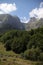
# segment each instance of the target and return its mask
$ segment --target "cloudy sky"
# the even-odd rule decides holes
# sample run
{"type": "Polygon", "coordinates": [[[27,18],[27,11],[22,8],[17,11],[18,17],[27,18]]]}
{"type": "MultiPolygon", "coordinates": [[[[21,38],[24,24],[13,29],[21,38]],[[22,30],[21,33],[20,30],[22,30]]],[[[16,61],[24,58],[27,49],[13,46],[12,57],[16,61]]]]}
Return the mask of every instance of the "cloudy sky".
{"type": "Polygon", "coordinates": [[[10,14],[14,16],[14,15],[18,16],[21,20],[23,22],[27,22],[31,17],[35,17],[41,19],[39,18],[43,18],[43,0],[0,0],[0,14],[10,14]]]}

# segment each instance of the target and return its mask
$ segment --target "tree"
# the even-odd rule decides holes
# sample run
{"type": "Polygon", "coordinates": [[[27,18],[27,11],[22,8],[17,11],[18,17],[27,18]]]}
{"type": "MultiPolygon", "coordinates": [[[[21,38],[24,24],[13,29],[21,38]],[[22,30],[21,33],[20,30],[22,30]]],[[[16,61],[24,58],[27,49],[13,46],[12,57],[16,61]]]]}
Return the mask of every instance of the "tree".
{"type": "Polygon", "coordinates": [[[25,46],[23,42],[22,38],[17,38],[15,37],[12,43],[12,50],[17,53],[19,53],[24,52],[25,48],[25,46]]]}
{"type": "Polygon", "coordinates": [[[7,51],[11,50],[11,48],[12,40],[7,40],[4,46],[5,47],[7,51]]]}
{"type": "Polygon", "coordinates": [[[33,61],[38,60],[39,60],[39,58],[41,50],[37,47],[38,48],[33,49],[35,48],[28,49],[24,52],[24,56],[26,59],[35,60],[33,61]]]}

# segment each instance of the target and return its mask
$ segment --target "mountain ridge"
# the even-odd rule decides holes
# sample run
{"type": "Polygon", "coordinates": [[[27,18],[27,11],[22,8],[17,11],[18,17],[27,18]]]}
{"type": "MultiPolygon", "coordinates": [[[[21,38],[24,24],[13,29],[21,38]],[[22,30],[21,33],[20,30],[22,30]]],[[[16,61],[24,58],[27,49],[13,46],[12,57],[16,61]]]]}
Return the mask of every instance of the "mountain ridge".
{"type": "Polygon", "coordinates": [[[34,17],[29,19],[31,20],[29,22],[25,24],[25,28],[27,31],[33,29],[35,29],[39,27],[43,26],[43,19],[38,19],[34,17]]]}
{"type": "Polygon", "coordinates": [[[19,17],[15,16],[17,17],[14,16],[14,17],[8,14],[3,15],[5,14],[1,15],[0,16],[0,31],[3,30],[1,31],[6,30],[10,29],[9,30],[13,29],[17,29],[22,30],[24,29],[23,25],[20,21],[19,17]]]}
{"type": "Polygon", "coordinates": [[[19,30],[24,30],[29,31],[29,30],[37,28],[43,26],[43,19],[42,17],[39,21],[38,19],[34,17],[30,18],[29,22],[27,23],[22,23],[19,18],[18,16],[13,16],[9,14],[4,14],[0,15],[0,31],[3,31],[1,32],[14,29],[19,30]]]}

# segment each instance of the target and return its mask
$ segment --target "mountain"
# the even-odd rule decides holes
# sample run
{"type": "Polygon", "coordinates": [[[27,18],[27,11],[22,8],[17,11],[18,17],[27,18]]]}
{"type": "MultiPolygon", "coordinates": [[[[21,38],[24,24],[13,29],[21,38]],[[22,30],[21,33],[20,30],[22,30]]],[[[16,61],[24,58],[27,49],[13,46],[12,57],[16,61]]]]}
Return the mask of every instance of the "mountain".
{"type": "Polygon", "coordinates": [[[12,16],[8,14],[1,14],[0,17],[0,31],[4,31],[14,29],[18,29],[16,30],[20,29],[18,30],[23,30],[24,28],[23,24],[21,23],[19,17],[15,16],[12,16]]]}
{"type": "Polygon", "coordinates": [[[43,18],[42,18],[38,20],[38,19],[34,17],[29,19],[31,20],[29,22],[25,24],[25,29],[28,30],[34,29],[39,27],[43,26],[43,18]]]}
{"type": "Polygon", "coordinates": [[[12,16],[8,14],[0,14],[0,32],[11,30],[15,29],[18,30],[28,30],[26,31],[33,29],[43,26],[43,19],[42,17],[39,21],[38,19],[34,17],[30,18],[29,22],[27,23],[21,23],[20,19],[18,19],[20,18],[16,16],[12,16]]]}

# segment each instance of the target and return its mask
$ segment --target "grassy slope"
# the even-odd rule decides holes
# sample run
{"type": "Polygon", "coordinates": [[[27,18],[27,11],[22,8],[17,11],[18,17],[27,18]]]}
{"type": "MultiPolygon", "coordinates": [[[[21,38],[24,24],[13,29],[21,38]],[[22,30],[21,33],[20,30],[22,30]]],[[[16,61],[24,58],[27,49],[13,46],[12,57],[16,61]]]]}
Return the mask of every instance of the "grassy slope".
{"type": "MultiPolygon", "coordinates": [[[[2,43],[0,43],[0,65],[36,65],[36,63],[38,63],[38,62],[33,62],[28,60],[24,60],[24,59],[19,58],[18,56],[20,55],[14,53],[14,52],[11,51],[10,52],[5,50],[4,45],[2,43]]],[[[43,65],[43,63],[41,63],[40,65],[43,65]]],[[[38,65],[38,64],[37,65],[38,65]]]]}

